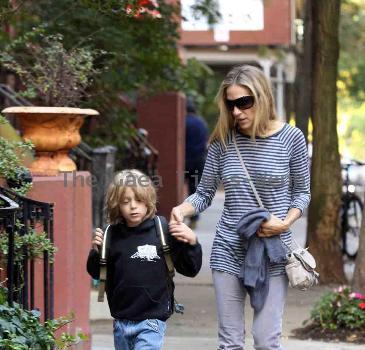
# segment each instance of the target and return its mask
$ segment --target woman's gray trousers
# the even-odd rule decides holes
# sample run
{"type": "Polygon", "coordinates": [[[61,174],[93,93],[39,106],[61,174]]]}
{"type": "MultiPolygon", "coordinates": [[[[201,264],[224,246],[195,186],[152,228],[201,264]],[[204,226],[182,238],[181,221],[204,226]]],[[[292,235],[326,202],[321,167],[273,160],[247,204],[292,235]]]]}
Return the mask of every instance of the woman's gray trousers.
{"type": "MultiPolygon", "coordinates": [[[[232,350],[243,350],[245,337],[244,312],[245,299],[247,292],[237,277],[221,271],[213,270],[213,281],[215,290],[218,319],[218,331],[219,349],[232,350]]],[[[280,338],[282,330],[282,318],[288,286],[287,275],[271,276],[269,282],[269,292],[262,310],[254,313],[252,332],[254,340],[254,348],[257,350],[282,350],[280,342],[280,338]]]]}

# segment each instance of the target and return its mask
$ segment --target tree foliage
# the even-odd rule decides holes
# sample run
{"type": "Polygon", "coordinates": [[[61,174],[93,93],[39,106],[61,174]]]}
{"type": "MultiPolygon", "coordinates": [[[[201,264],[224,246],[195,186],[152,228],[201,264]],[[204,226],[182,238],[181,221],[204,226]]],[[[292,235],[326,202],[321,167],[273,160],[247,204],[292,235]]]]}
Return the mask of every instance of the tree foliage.
{"type": "MultiPolygon", "coordinates": [[[[45,35],[62,36],[62,45],[65,52],[73,52],[86,49],[92,53],[99,49],[108,54],[95,60],[95,69],[103,69],[102,73],[94,79],[93,84],[88,88],[89,98],[77,103],[81,107],[92,107],[98,109],[103,117],[103,124],[109,125],[107,129],[101,128],[99,135],[95,135],[96,145],[102,138],[105,143],[115,141],[115,134],[124,134],[125,129],[131,131],[129,126],[134,114],[133,108],[126,110],[119,98],[121,93],[128,95],[133,104],[137,95],[144,95],[173,90],[180,90],[193,94],[198,94],[197,80],[210,73],[207,67],[195,60],[189,60],[185,65],[180,59],[178,49],[180,7],[162,0],[30,0],[22,2],[17,8],[9,7],[9,1],[1,2],[0,18],[6,28],[12,25],[14,29],[11,33],[4,31],[0,34],[0,50],[14,40],[13,33],[17,38],[29,33],[35,28],[44,28],[45,35]]],[[[196,1],[198,15],[210,16],[210,21],[214,21],[215,13],[209,8],[211,1],[196,1]]]]}
{"type": "Polygon", "coordinates": [[[365,53],[365,2],[361,0],[343,0],[341,7],[340,38],[341,49],[340,54],[339,67],[340,75],[339,73],[340,90],[342,97],[349,96],[359,101],[365,101],[365,63],[364,59],[365,53]]]}
{"type": "MultiPolygon", "coordinates": [[[[14,26],[17,37],[40,26],[46,28],[47,34],[63,34],[63,43],[66,49],[87,46],[92,49],[104,50],[110,53],[109,60],[101,63],[109,67],[108,71],[100,78],[109,85],[110,90],[126,91],[144,86],[152,90],[161,90],[171,88],[179,82],[179,76],[181,67],[176,48],[176,42],[178,38],[177,23],[173,18],[176,8],[161,2],[159,9],[162,18],[155,18],[148,16],[137,18],[126,14],[125,7],[132,2],[72,0],[32,0],[26,2],[17,13],[9,18],[8,23],[14,26]]],[[[11,40],[6,35],[2,40],[11,40]]]]}

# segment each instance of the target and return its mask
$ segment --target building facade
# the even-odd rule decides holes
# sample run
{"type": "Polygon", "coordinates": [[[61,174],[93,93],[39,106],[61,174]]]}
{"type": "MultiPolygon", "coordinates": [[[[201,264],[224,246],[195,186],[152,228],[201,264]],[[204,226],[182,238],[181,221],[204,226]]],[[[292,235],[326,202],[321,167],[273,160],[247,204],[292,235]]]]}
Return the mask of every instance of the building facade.
{"type": "Polygon", "coordinates": [[[181,30],[181,55],[183,59],[194,58],[208,65],[214,70],[223,70],[227,72],[231,66],[242,64],[252,64],[262,68],[267,77],[272,81],[277,107],[278,114],[283,120],[287,119],[286,107],[287,103],[286,95],[287,87],[294,84],[296,69],[296,60],[293,48],[296,43],[295,0],[217,0],[218,8],[221,15],[220,22],[210,27],[204,19],[195,19],[191,11],[194,0],[181,0],[182,15],[181,30]]]}

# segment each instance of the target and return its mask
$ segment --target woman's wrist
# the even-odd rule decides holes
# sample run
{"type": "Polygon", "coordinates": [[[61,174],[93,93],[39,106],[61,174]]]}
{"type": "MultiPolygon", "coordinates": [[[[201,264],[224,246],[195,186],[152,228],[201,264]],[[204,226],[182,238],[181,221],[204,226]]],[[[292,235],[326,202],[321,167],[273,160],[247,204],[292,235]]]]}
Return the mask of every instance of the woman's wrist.
{"type": "Polygon", "coordinates": [[[286,231],[290,229],[292,223],[287,219],[285,219],[283,220],[284,226],[284,230],[286,231]]]}
{"type": "Polygon", "coordinates": [[[183,218],[191,216],[195,214],[195,209],[192,205],[192,204],[188,202],[184,202],[177,207],[183,217],[183,218]]]}
{"type": "Polygon", "coordinates": [[[285,226],[286,226],[286,230],[289,230],[292,225],[301,215],[301,210],[297,208],[291,208],[288,212],[288,213],[286,217],[283,221],[285,226]]]}

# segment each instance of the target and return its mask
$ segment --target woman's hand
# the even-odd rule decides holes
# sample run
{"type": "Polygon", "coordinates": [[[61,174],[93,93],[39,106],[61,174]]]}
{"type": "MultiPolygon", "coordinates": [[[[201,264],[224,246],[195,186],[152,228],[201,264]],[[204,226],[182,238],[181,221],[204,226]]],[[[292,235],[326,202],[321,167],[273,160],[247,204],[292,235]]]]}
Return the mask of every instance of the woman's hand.
{"type": "Polygon", "coordinates": [[[280,234],[285,231],[289,230],[289,226],[286,221],[282,220],[275,216],[275,215],[271,214],[271,216],[269,220],[262,223],[261,227],[260,228],[256,234],[260,237],[268,237],[280,234]]]}
{"type": "Polygon", "coordinates": [[[103,243],[103,237],[104,233],[101,228],[96,228],[94,234],[93,240],[92,241],[93,249],[98,250],[99,250],[99,247],[101,247],[103,243]]]}
{"type": "Polygon", "coordinates": [[[183,215],[179,205],[177,206],[172,209],[170,217],[170,224],[178,224],[182,223],[184,219],[184,215],[183,215]]]}
{"type": "Polygon", "coordinates": [[[191,245],[195,245],[197,242],[197,237],[196,235],[186,224],[182,223],[170,223],[169,226],[169,230],[172,236],[176,238],[176,239],[185,243],[189,243],[191,245]]]}

